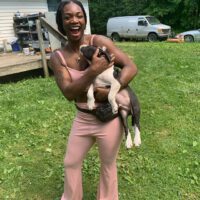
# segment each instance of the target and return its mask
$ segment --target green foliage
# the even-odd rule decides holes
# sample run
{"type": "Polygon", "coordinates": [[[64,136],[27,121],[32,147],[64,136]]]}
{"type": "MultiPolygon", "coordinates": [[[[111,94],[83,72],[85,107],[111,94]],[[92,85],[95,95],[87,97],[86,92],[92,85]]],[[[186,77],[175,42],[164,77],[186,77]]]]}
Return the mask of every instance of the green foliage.
{"type": "Polygon", "coordinates": [[[153,15],[157,16],[160,19],[165,23],[171,25],[173,29],[179,29],[186,30],[198,28],[200,27],[200,1],[198,0],[191,0],[193,1],[187,0],[176,0],[160,1],[154,0],[149,2],[149,6],[146,8],[146,12],[147,11],[153,15]]]}
{"type": "Polygon", "coordinates": [[[110,17],[128,15],[138,15],[143,13],[143,7],[146,1],[147,0],[140,0],[142,1],[134,0],[123,0],[119,2],[120,1],[114,0],[109,1],[105,0],[100,0],[98,1],[89,1],[90,15],[91,21],[90,19],[91,24],[91,28],[93,33],[106,34],[106,25],[107,21],[110,17]]]}
{"type": "MultiPolygon", "coordinates": [[[[200,173],[199,169],[200,163],[199,154],[200,150],[199,127],[199,118],[200,114],[199,105],[200,84],[199,80],[200,74],[199,64],[200,60],[199,43],[190,44],[186,43],[176,44],[163,42],[155,43],[133,43],[117,43],[118,47],[124,50],[134,60],[138,67],[139,73],[131,83],[139,98],[142,110],[141,119],[142,147],[129,150],[125,149],[123,140],[118,157],[119,190],[120,200],[161,199],[167,200],[176,199],[186,199],[195,200],[200,199],[200,173]]],[[[0,180],[0,199],[33,200],[59,200],[63,190],[63,159],[65,151],[66,142],[75,113],[75,108],[73,104],[66,101],[58,89],[53,78],[36,78],[13,83],[0,85],[0,180]]],[[[87,156],[83,164],[84,200],[95,200],[99,176],[99,163],[97,146],[94,147],[87,156]]]]}
{"type": "Polygon", "coordinates": [[[200,27],[200,0],[141,0],[121,0],[120,2],[116,0],[102,0],[94,1],[90,0],[89,3],[91,23],[91,28],[93,33],[103,34],[106,35],[106,26],[107,20],[111,17],[117,16],[140,15],[153,15],[157,17],[161,21],[166,24],[171,25],[174,30],[183,30],[196,29],[200,27]]]}
{"type": "Polygon", "coordinates": [[[200,28],[200,0],[185,0],[184,3],[184,9],[181,16],[181,20],[180,21],[183,26],[187,29],[194,28],[200,28]],[[188,20],[185,20],[186,19],[188,20]]]}

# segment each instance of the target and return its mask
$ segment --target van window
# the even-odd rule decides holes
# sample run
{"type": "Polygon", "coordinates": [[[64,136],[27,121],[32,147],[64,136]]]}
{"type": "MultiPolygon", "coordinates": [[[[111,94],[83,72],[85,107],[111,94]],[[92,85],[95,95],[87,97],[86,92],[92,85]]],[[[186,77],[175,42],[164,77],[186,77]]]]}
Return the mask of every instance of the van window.
{"type": "Polygon", "coordinates": [[[146,17],[147,21],[152,25],[160,24],[160,21],[156,18],[152,16],[148,16],[150,17],[146,17]]]}
{"type": "Polygon", "coordinates": [[[147,22],[144,20],[139,20],[138,22],[138,26],[147,26],[147,22]]]}

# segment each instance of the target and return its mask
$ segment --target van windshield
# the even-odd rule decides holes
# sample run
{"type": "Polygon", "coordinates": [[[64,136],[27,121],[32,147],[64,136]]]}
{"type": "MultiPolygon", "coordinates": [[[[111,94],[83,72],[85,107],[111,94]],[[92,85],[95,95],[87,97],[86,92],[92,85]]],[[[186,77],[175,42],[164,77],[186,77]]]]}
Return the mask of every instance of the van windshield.
{"type": "Polygon", "coordinates": [[[160,22],[157,18],[150,16],[151,17],[146,17],[146,18],[151,25],[161,24],[160,23],[160,22]]]}

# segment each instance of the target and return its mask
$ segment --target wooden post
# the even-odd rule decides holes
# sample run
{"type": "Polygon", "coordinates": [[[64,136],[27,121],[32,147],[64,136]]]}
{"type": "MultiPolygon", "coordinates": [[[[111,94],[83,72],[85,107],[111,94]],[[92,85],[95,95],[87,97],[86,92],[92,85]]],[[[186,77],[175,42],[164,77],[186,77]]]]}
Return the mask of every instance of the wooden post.
{"type": "Polygon", "coordinates": [[[48,31],[49,32],[56,38],[60,41],[61,41],[61,44],[65,45],[67,41],[67,37],[62,34],[55,28],[51,25],[49,23],[43,16],[42,18],[41,16],[40,21],[43,27],[45,27],[48,31]]]}
{"type": "Polygon", "coordinates": [[[41,25],[40,20],[36,20],[36,24],[38,36],[39,44],[41,53],[43,68],[45,77],[49,77],[49,73],[46,59],[46,55],[44,47],[43,35],[42,34],[41,25]]]}
{"type": "Polygon", "coordinates": [[[5,54],[8,50],[7,49],[7,40],[5,39],[4,38],[3,43],[4,52],[5,54]]]}

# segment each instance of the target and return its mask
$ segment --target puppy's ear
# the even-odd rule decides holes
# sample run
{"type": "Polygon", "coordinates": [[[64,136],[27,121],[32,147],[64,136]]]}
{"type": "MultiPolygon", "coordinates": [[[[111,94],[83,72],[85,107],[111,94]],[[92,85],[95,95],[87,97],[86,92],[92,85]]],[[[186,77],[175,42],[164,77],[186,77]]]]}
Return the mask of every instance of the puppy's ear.
{"type": "Polygon", "coordinates": [[[108,49],[104,46],[103,45],[101,49],[104,51],[106,51],[108,49]]]}
{"type": "Polygon", "coordinates": [[[89,45],[87,45],[84,44],[80,46],[79,48],[79,52],[82,56],[83,54],[83,49],[89,45]]]}
{"type": "Polygon", "coordinates": [[[109,53],[106,48],[106,46],[103,50],[103,46],[102,48],[99,48],[99,51],[98,56],[103,56],[108,60],[106,61],[111,62],[111,57],[109,53]],[[104,51],[104,49],[105,49],[105,50],[104,51]]]}
{"type": "Polygon", "coordinates": [[[95,46],[87,45],[81,45],[80,48],[80,53],[90,64],[92,59],[92,58],[96,50],[96,47],[95,46]]]}

